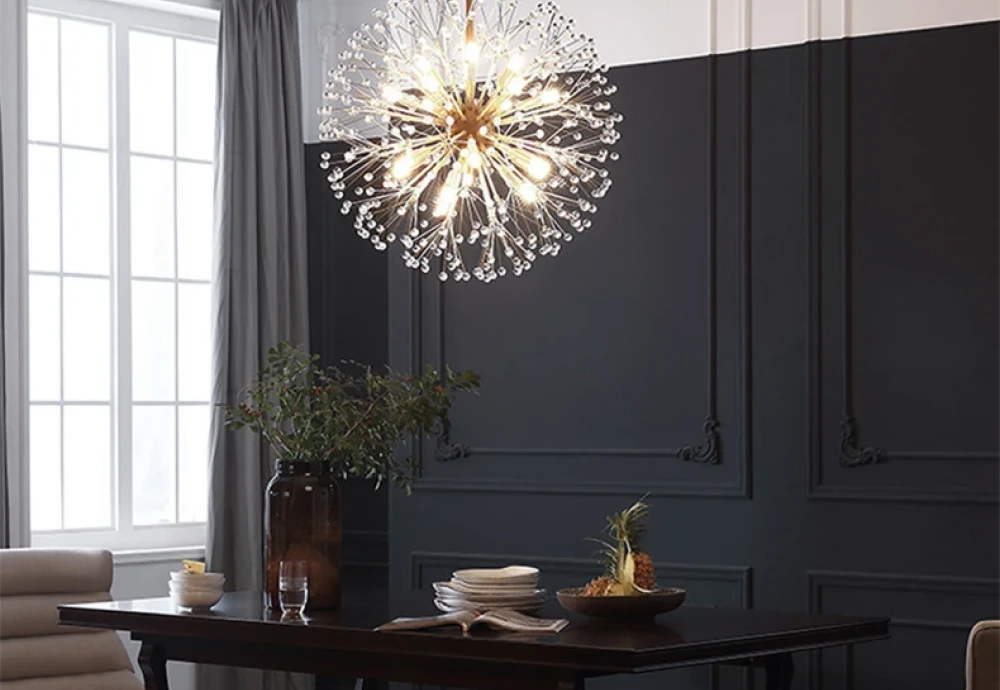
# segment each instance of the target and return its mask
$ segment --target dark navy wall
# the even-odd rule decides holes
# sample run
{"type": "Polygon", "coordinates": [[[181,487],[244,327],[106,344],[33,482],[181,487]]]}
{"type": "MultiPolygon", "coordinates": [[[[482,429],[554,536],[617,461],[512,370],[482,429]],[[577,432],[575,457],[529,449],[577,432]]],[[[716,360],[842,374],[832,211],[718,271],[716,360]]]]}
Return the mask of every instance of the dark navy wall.
{"type": "MultiPolygon", "coordinates": [[[[444,460],[445,440],[422,447],[423,474],[411,497],[390,494],[389,580],[395,591],[426,588],[458,566],[524,561],[540,565],[549,589],[582,583],[599,570],[584,539],[601,530],[603,516],[649,491],[654,514],[649,546],[663,584],[684,586],[695,604],[891,615],[894,639],[861,647],[845,660],[838,652],[797,659],[799,688],[961,688],[965,634],[976,619],[998,616],[998,451],[1000,319],[998,25],[990,23],[616,68],[617,108],[626,115],[614,185],[589,232],[521,278],[445,286],[404,269],[394,246],[383,256],[355,236],[312,166],[310,202],[314,335],[316,351],[409,367],[425,362],[479,370],[484,393],[457,406],[450,443],[469,446],[469,457],[444,460]]],[[[640,680],[595,682],[594,688],[745,686],[743,671],[687,669],[640,680]]],[[[366,492],[355,526],[370,536],[384,528],[383,504],[366,492]]],[[[314,166],[320,145],[307,154],[314,166]]]]}
{"type": "MultiPolygon", "coordinates": [[[[324,363],[330,365],[351,361],[383,367],[388,363],[387,280],[386,254],[376,252],[344,228],[345,221],[333,199],[319,167],[320,145],[306,145],[306,158],[309,258],[310,326],[311,352],[320,355],[324,363]]],[[[370,482],[352,480],[342,484],[345,567],[347,580],[365,582],[386,580],[388,520],[386,490],[376,492],[370,482]]]]}

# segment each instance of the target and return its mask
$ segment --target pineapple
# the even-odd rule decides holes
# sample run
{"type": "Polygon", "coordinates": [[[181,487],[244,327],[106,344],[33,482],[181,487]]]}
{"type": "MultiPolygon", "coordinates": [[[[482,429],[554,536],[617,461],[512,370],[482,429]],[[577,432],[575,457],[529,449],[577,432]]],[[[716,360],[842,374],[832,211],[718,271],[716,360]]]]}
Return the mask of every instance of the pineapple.
{"type": "Polygon", "coordinates": [[[182,560],[182,564],[185,573],[192,574],[205,574],[206,570],[205,564],[206,563],[188,560],[182,560]]]}
{"type": "Polygon", "coordinates": [[[609,589],[615,582],[609,575],[603,575],[590,581],[584,588],[582,592],[583,596],[602,596],[606,595],[609,589]]]}
{"type": "Polygon", "coordinates": [[[650,555],[641,550],[641,541],[645,532],[649,506],[641,499],[627,509],[608,517],[608,531],[614,543],[599,541],[602,545],[606,569],[605,575],[590,582],[584,589],[584,594],[588,596],[631,595],[652,592],[656,587],[655,569],[650,555]]]}

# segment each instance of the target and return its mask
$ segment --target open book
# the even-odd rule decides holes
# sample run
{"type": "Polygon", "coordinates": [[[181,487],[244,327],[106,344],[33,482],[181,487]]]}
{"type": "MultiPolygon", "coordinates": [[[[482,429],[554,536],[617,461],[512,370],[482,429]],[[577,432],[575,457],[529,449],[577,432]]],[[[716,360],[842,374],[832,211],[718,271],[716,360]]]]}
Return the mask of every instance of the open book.
{"type": "Polygon", "coordinates": [[[474,611],[461,611],[434,616],[409,618],[397,618],[376,628],[377,631],[414,630],[444,626],[454,624],[459,625],[467,633],[474,625],[485,624],[496,629],[515,632],[536,633],[558,633],[570,623],[562,619],[540,619],[510,610],[492,610],[481,614],[474,611]]]}

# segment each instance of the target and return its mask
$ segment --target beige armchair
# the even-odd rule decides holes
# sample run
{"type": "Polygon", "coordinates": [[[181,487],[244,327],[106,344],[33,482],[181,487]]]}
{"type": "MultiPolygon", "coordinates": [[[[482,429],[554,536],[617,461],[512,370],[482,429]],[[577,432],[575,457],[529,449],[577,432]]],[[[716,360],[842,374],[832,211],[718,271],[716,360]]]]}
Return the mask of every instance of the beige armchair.
{"type": "Polygon", "coordinates": [[[110,600],[113,566],[111,553],[99,550],[0,549],[0,686],[5,690],[140,690],[142,686],[119,637],[115,632],[57,625],[57,604],[110,600]]]}
{"type": "Polygon", "coordinates": [[[966,670],[967,690],[997,690],[1000,686],[1000,620],[990,620],[977,623],[972,629],[968,640],[966,670]]]}

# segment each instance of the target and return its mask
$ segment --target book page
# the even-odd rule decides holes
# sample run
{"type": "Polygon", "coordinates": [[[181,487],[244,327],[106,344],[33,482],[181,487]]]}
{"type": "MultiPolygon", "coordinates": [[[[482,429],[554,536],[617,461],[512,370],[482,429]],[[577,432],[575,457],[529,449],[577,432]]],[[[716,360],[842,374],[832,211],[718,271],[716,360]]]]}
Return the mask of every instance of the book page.
{"type": "Polygon", "coordinates": [[[464,632],[468,632],[469,628],[477,619],[477,613],[473,611],[460,611],[435,616],[406,618],[408,617],[401,617],[379,626],[374,630],[379,631],[404,630],[414,630],[431,628],[454,624],[459,625],[464,632]]]}
{"type": "Polygon", "coordinates": [[[526,615],[519,612],[508,610],[494,610],[484,613],[474,620],[475,624],[484,623],[498,629],[518,632],[541,633],[558,633],[568,625],[570,621],[563,619],[544,619],[526,615]]]}

